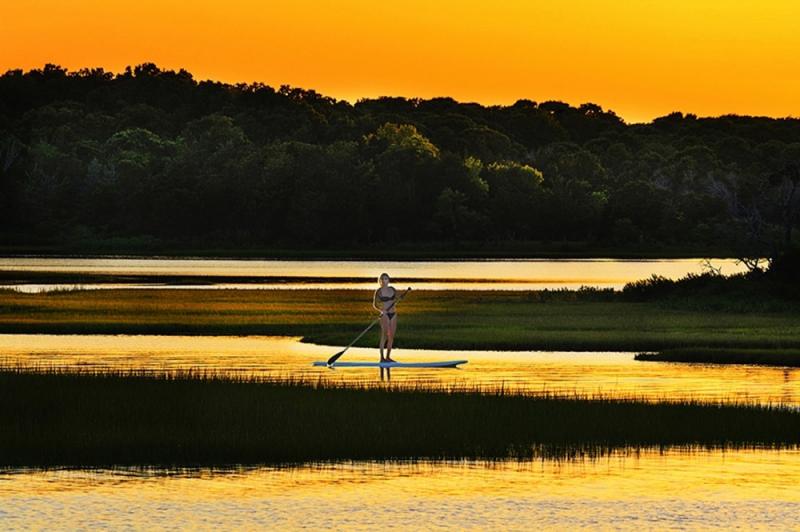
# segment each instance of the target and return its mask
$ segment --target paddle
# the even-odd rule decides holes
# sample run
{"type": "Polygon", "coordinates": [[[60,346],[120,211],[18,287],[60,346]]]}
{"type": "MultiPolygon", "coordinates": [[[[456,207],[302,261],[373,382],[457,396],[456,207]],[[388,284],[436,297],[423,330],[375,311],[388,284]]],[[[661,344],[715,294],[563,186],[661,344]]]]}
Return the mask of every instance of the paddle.
{"type": "MultiPolygon", "coordinates": [[[[326,365],[330,366],[334,363],[351,347],[378,322],[380,321],[381,317],[381,316],[372,321],[369,326],[360,333],[346,348],[329,358],[326,365]]],[[[410,286],[404,293],[393,302],[388,308],[383,311],[384,313],[390,310],[412,290],[410,286]]]]}

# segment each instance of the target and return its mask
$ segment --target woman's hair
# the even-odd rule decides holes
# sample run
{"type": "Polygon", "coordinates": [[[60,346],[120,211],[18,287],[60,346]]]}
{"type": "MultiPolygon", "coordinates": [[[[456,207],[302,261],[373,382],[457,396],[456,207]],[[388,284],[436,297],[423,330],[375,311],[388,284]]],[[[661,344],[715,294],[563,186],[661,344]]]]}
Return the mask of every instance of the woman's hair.
{"type": "Polygon", "coordinates": [[[391,279],[388,273],[381,273],[379,277],[378,278],[378,282],[380,283],[382,278],[385,277],[390,281],[391,279]]]}

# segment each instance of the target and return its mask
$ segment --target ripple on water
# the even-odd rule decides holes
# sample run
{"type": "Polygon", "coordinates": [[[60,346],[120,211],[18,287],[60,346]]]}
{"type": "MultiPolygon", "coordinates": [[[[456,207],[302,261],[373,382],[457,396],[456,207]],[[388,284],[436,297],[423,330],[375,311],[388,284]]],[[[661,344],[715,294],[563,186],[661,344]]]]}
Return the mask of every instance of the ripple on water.
{"type": "MultiPolygon", "coordinates": [[[[469,359],[469,363],[457,370],[396,369],[382,375],[395,383],[423,383],[456,386],[516,389],[534,392],[593,394],[616,397],[627,397],[712,400],[800,405],[800,368],[787,368],[755,366],[642,362],[633,360],[634,353],[594,352],[533,352],[461,351],[398,349],[392,353],[400,361],[419,361],[469,359]]],[[[310,367],[313,361],[326,359],[341,348],[302,343],[299,338],[277,337],[158,336],[152,335],[12,335],[0,335],[0,363],[118,369],[175,370],[192,368],[229,374],[308,378],[344,382],[381,382],[381,372],[373,368],[352,368],[333,370],[310,367]]],[[[375,349],[353,348],[346,354],[347,360],[376,360],[377,353],[375,349]]]]}
{"type": "MultiPolygon", "coordinates": [[[[23,280],[26,273],[96,274],[134,276],[186,276],[206,278],[293,278],[320,279],[317,283],[223,283],[225,288],[247,289],[276,287],[289,288],[375,288],[374,280],[380,272],[387,271],[399,280],[413,279],[417,289],[453,289],[460,290],[493,289],[515,290],[577,288],[583,285],[619,289],[626,283],[656,275],[674,279],[703,271],[705,258],[630,260],[594,258],[590,259],[495,259],[419,261],[307,260],[203,259],[199,258],[131,258],[117,257],[95,258],[65,257],[0,257],[0,271],[20,272],[23,280]],[[352,279],[344,283],[336,279],[352,279]]],[[[74,284],[28,282],[12,285],[19,290],[33,292],[74,288],[74,284]]],[[[89,282],[78,285],[83,289],[108,288],[112,286],[132,288],[154,287],[152,283],[104,283],[89,282]]],[[[714,259],[713,263],[729,274],[746,271],[746,267],[732,259],[714,259]]],[[[209,288],[208,284],[187,285],[183,283],[174,287],[187,288],[209,288]]]]}
{"type": "Polygon", "coordinates": [[[62,528],[211,528],[300,527],[361,529],[388,528],[474,528],[478,529],[585,528],[766,528],[789,529],[796,526],[800,508],[800,451],[737,450],[733,451],[672,451],[619,452],[599,459],[517,462],[355,462],[279,467],[184,470],[22,470],[0,473],[0,521],[5,527],[46,528],[56,522],[62,528]]]}

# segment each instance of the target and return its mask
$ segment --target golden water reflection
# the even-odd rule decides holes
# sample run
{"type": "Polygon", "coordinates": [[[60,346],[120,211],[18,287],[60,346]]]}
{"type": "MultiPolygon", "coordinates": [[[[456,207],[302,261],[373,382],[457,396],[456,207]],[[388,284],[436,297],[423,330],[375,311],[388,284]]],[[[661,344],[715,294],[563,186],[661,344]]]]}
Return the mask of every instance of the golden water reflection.
{"type": "MultiPolygon", "coordinates": [[[[129,275],[263,277],[303,277],[320,281],[306,284],[224,283],[211,287],[230,288],[346,288],[359,289],[374,288],[376,276],[385,271],[402,283],[404,279],[415,279],[414,286],[418,289],[448,289],[452,290],[485,289],[522,290],[568,288],[575,289],[582,285],[618,289],[628,282],[646,278],[654,274],[674,279],[703,271],[703,259],[663,259],[641,260],[597,259],[501,259],[434,261],[369,261],[281,260],[138,258],[0,258],[0,271],[129,275]],[[337,282],[335,278],[363,279],[363,282],[337,282]]],[[[722,268],[722,273],[727,275],[744,271],[745,267],[732,259],[712,259],[713,266],[722,268]]],[[[27,283],[16,287],[27,292],[44,291],[55,287],[70,288],[76,285],[52,285],[27,283]]],[[[133,283],[109,285],[88,283],[79,286],[85,288],[125,287],[129,288],[154,287],[133,283]]],[[[176,285],[191,289],[191,285],[176,285]]],[[[210,288],[207,284],[195,288],[210,288]]]]}
{"type": "MultiPolygon", "coordinates": [[[[479,386],[490,389],[501,387],[528,391],[607,395],[617,397],[628,397],[746,401],[800,405],[800,368],[640,362],[633,360],[633,353],[581,352],[539,352],[460,351],[397,349],[392,354],[399,361],[470,360],[460,369],[392,369],[391,383],[419,382],[460,386],[479,386]]],[[[344,368],[335,370],[311,367],[313,361],[326,359],[341,348],[302,343],[298,338],[280,337],[163,336],[151,335],[43,335],[9,334],[0,336],[0,361],[6,364],[24,364],[121,369],[172,370],[194,368],[230,374],[305,378],[339,382],[380,382],[380,372],[374,368],[344,368]]],[[[375,361],[378,356],[377,349],[351,348],[342,360],[375,361]]]]}
{"type": "Polygon", "coordinates": [[[268,467],[173,472],[130,470],[25,470],[0,473],[0,522],[6,527],[49,528],[56,522],[61,529],[125,528],[238,529],[270,528],[405,529],[457,528],[530,530],[534,528],[557,529],[747,528],[793,529],[800,511],[800,450],[674,451],[643,451],[637,454],[621,452],[595,460],[510,462],[337,463],[286,468],[268,467]]]}

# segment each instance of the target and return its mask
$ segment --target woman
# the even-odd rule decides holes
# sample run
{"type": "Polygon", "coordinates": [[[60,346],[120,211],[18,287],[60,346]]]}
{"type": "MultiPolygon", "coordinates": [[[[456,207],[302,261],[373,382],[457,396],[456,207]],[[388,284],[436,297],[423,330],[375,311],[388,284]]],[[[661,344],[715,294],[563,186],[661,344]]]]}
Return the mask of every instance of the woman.
{"type": "Polygon", "coordinates": [[[394,287],[390,286],[390,276],[386,273],[382,273],[379,278],[379,287],[375,292],[373,300],[373,307],[380,312],[381,335],[379,347],[381,362],[396,362],[390,357],[397,325],[396,307],[397,297],[397,293],[394,287]],[[384,358],[384,346],[387,350],[384,358]]]}

